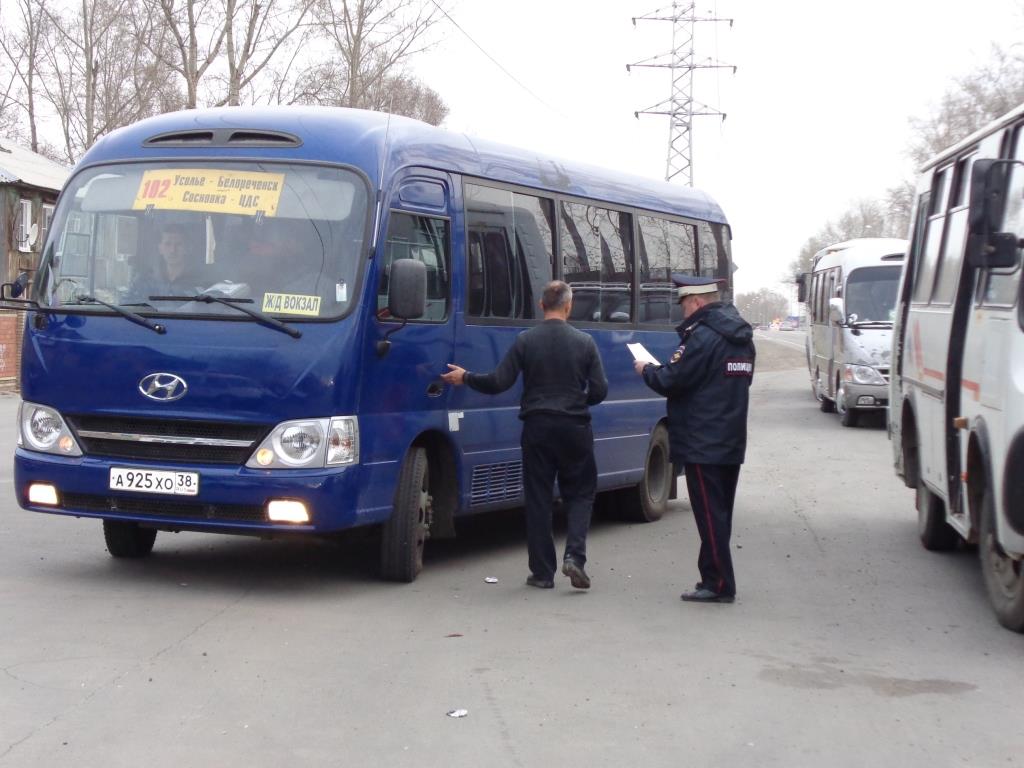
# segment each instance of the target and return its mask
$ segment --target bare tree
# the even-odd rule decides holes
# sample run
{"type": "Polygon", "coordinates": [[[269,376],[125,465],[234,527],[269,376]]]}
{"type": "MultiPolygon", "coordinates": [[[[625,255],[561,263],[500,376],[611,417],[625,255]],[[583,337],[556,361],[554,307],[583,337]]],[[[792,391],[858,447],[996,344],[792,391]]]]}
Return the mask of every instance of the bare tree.
{"type": "Polygon", "coordinates": [[[257,78],[267,70],[276,59],[283,58],[291,62],[295,60],[288,48],[300,47],[301,33],[308,27],[313,0],[225,0],[225,25],[224,36],[227,71],[224,95],[216,102],[218,106],[227,105],[236,106],[241,104],[243,91],[252,88],[257,78]]]}
{"type": "Polygon", "coordinates": [[[755,292],[739,294],[735,301],[735,305],[740,314],[750,322],[757,324],[767,324],[787,316],[789,312],[789,301],[785,296],[766,288],[761,288],[755,292]]]}
{"type": "Polygon", "coordinates": [[[222,0],[144,0],[146,16],[154,26],[153,34],[146,36],[148,49],[155,59],[183,80],[185,89],[184,107],[192,109],[198,106],[200,84],[207,72],[220,55],[228,28],[222,0]]]}
{"type": "Polygon", "coordinates": [[[17,106],[26,118],[28,143],[32,151],[39,152],[37,93],[42,59],[42,46],[47,30],[47,18],[44,0],[17,0],[18,23],[16,27],[0,26],[0,51],[10,67],[11,75],[4,92],[0,94],[0,125],[4,124],[4,114],[9,128],[14,128],[17,134],[24,133],[18,124],[16,110],[8,110],[4,107],[17,106]]]}
{"type": "Polygon", "coordinates": [[[44,46],[47,76],[42,79],[43,93],[56,112],[63,135],[65,159],[72,163],[100,137],[115,129],[174,106],[176,93],[152,57],[147,55],[148,45],[139,39],[133,0],[81,0],[80,8],[63,16],[47,10],[48,30],[44,46]]]}
{"type": "Polygon", "coordinates": [[[430,44],[427,33],[439,19],[441,12],[437,4],[420,0],[317,0],[316,18],[340,59],[345,77],[343,94],[337,105],[372,109],[381,107],[381,94],[387,91],[387,79],[398,77],[408,82],[411,78],[403,77],[403,65],[412,57],[428,48],[430,44]]]}
{"type": "Polygon", "coordinates": [[[913,118],[911,124],[917,135],[911,146],[911,157],[918,163],[922,163],[935,154],[963,139],[986,124],[1024,101],[1024,58],[1018,45],[1010,49],[994,46],[989,62],[956,81],[944,94],[934,113],[925,118],[913,118]]]}

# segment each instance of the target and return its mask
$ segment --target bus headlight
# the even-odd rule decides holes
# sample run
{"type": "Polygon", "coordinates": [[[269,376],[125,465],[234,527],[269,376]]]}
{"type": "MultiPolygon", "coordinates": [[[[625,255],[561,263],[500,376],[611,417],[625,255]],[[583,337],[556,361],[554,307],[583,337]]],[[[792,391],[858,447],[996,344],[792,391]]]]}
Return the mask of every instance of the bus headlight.
{"type": "Polygon", "coordinates": [[[311,468],[352,463],[358,460],[358,431],[356,417],[334,417],[330,418],[287,421],[277,425],[254,452],[246,463],[247,467],[259,469],[302,468],[311,468]]]}
{"type": "Polygon", "coordinates": [[[36,451],[66,456],[81,456],[82,452],[59,412],[49,407],[23,401],[20,407],[19,416],[19,444],[36,451]]]}
{"type": "Polygon", "coordinates": [[[874,368],[870,366],[858,365],[845,365],[845,381],[853,383],[867,385],[886,385],[885,380],[879,372],[874,368]]]}

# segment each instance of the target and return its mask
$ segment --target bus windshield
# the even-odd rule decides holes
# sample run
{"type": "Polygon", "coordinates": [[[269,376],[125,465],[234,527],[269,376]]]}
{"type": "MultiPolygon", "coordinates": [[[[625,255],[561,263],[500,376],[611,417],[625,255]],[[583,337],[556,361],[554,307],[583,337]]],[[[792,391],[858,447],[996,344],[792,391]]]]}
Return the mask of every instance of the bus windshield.
{"type": "Polygon", "coordinates": [[[873,322],[878,323],[892,323],[901,270],[900,266],[861,267],[850,273],[846,286],[845,309],[848,321],[852,324],[873,322]]]}
{"type": "Polygon", "coordinates": [[[354,299],[354,287],[367,225],[368,197],[365,182],[351,170],[303,165],[227,161],[108,165],[89,169],[75,177],[64,191],[36,283],[36,299],[42,305],[86,312],[110,312],[109,304],[137,313],[245,317],[229,304],[239,302],[257,311],[294,320],[335,317],[345,313],[354,299]],[[203,295],[228,299],[228,303],[188,300],[203,295]]]}

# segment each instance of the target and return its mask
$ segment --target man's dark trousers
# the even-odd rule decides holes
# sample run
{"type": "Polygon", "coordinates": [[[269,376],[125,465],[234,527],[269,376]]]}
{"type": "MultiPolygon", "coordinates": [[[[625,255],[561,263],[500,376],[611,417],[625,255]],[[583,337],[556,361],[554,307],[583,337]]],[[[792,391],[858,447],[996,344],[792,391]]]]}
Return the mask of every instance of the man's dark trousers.
{"type": "Polygon", "coordinates": [[[739,465],[685,464],[685,474],[689,498],[701,541],[698,563],[702,586],[721,595],[733,596],[737,593],[730,551],[730,542],[734,502],[740,469],[739,465]]]}
{"type": "Polygon", "coordinates": [[[530,571],[539,578],[552,580],[558,565],[552,530],[554,484],[556,477],[567,518],[568,527],[565,555],[582,567],[586,561],[586,538],[590,523],[596,488],[597,475],[593,449],[593,433],[589,422],[575,417],[535,412],[524,419],[521,441],[523,460],[523,476],[530,571]]]}

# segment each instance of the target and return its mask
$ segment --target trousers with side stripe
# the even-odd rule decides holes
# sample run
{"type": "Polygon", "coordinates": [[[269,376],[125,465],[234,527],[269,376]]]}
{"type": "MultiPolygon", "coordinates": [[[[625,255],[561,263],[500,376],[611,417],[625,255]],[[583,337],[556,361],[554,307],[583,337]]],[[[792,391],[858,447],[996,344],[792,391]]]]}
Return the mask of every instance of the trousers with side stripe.
{"type": "Polygon", "coordinates": [[[698,563],[702,586],[721,595],[734,596],[737,592],[730,549],[733,509],[741,465],[687,464],[684,468],[689,498],[701,542],[698,563]]]}

